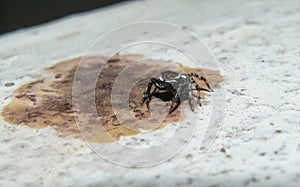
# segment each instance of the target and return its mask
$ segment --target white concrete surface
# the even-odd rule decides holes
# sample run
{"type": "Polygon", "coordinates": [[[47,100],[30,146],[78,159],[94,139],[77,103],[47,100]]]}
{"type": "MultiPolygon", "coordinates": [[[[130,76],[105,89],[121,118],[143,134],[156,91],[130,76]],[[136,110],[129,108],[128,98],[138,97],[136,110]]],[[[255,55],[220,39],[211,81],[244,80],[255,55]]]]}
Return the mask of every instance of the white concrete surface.
{"type": "Polygon", "coordinates": [[[226,109],[222,127],[214,143],[204,152],[200,152],[197,136],[189,143],[187,147],[170,160],[159,165],[146,168],[126,168],[114,165],[98,157],[81,139],[59,139],[55,130],[50,127],[38,130],[22,126],[16,126],[0,121],[0,157],[0,186],[7,186],[204,186],[300,186],[300,106],[299,101],[300,71],[300,3],[296,0],[239,1],[235,0],[224,1],[170,0],[147,0],[129,2],[81,14],[75,15],[56,21],[27,29],[21,30],[0,36],[0,107],[6,105],[12,98],[14,89],[38,76],[43,68],[48,67],[61,60],[83,55],[92,42],[103,34],[117,27],[134,22],[150,20],[165,21],[187,27],[204,40],[218,60],[221,72],[226,78],[224,87],[226,91],[226,109]],[[13,87],[4,87],[6,82],[15,82],[13,87]]]}

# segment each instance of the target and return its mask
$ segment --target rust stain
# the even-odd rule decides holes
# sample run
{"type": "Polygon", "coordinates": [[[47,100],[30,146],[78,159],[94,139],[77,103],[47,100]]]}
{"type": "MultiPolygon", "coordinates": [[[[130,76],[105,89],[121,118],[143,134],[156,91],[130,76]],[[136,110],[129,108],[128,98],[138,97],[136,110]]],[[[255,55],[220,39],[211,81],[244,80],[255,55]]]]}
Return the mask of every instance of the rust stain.
{"type": "MultiPolygon", "coordinates": [[[[4,106],[1,114],[8,123],[19,125],[25,125],[32,128],[38,129],[50,126],[54,127],[57,131],[60,137],[81,137],[75,121],[72,105],[72,86],[75,72],[81,58],[76,58],[69,60],[60,62],[46,69],[41,77],[20,87],[14,91],[15,97],[8,105],[4,106]]],[[[96,67],[102,66],[101,74],[98,79],[95,90],[95,95],[96,109],[100,115],[95,118],[87,117],[88,126],[84,129],[87,140],[91,142],[103,143],[112,141],[104,137],[102,133],[109,133],[116,141],[122,136],[128,136],[137,134],[138,132],[127,128],[120,124],[112,108],[111,99],[112,85],[120,72],[129,65],[133,65],[136,69],[132,71],[144,73],[142,71],[154,72],[159,73],[166,70],[171,70],[179,72],[194,72],[206,76],[212,88],[219,88],[219,83],[223,81],[223,77],[216,71],[205,69],[192,68],[178,64],[162,61],[153,61],[149,60],[142,63],[138,62],[144,56],[138,55],[124,55],[120,56],[115,56],[108,60],[106,57],[89,57],[88,59],[95,62],[83,69],[87,76],[90,71],[95,71],[96,67]],[[96,118],[99,119],[105,128],[106,132],[96,130],[97,122],[96,118]]],[[[130,112],[137,120],[147,119],[151,112],[147,112],[146,107],[140,105],[143,92],[149,80],[142,80],[135,85],[132,89],[129,96],[130,112]]],[[[162,123],[157,129],[164,127],[164,126],[184,119],[182,112],[182,107],[190,107],[184,103],[171,115],[165,114],[165,118],[162,123]]],[[[84,97],[90,97],[89,93],[81,95],[84,97]]],[[[169,102],[166,107],[171,107],[169,102]]],[[[145,124],[144,126],[149,125],[151,128],[151,124],[145,124]]],[[[153,123],[157,123],[154,119],[153,123]]],[[[202,96],[204,98],[204,91],[202,96]]]]}

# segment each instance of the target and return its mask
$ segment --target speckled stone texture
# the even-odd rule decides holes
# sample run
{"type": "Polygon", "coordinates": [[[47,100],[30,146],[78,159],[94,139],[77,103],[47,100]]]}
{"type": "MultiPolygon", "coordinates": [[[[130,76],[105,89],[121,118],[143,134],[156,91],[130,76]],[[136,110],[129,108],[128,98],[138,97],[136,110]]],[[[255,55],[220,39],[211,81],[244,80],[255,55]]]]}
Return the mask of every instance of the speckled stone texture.
{"type": "Polygon", "coordinates": [[[190,29],[203,39],[217,59],[221,73],[225,78],[226,109],[222,127],[213,143],[207,151],[200,152],[196,134],[188,145],[172,159],[159,165],[146,168],[129,168],[117,166],[100,158],[80,139],[60,138],[53,128],[34,129],[23,126],[11,125],[0,119],[0,186],[7,186],[204,186],[300,186],[300,99],[299,95],[300,79],[300,2],[296,0],[239,1],[235,0],[224,1],[172,0],[148,0],[129,2],[73,16],[46,24],[14,32],[0,36],[0,107],[8,104],[13,97],[13,90],[33,79],[41,73],[42,69],[48,67],[61,60],[82,56],[93,40],[119,26],[139,21],[152,20],[170,22],[190,29]]]}

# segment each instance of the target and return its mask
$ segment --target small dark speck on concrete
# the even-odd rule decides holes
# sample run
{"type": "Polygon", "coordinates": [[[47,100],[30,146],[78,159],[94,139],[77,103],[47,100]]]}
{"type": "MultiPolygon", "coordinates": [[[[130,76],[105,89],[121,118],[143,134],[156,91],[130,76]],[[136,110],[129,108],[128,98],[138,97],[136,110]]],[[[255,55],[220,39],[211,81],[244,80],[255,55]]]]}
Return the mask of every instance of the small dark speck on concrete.
{"type": "Polygon", "coordinates": [[[192,154],[188,154],[184,157],[187,159],[191,159],[192,158],[192,154]]]}
{"type": "Polygon", "coordinates": [[[193,182],[193,178],[188,178],[188,182],[187,180],[188,184],[192,184],[193,182]]]}
{"type": "Polygon", "coordinates": [[[226,158],[227,158],[231,159],[232,157],[230,155],[226,154],[226,158]]]}
{"type": "Polygon", "coordinates": [[[262,156],[266,156],[264,155],[267,153],[263,152],[258,155],[262,156]]]}
{"type": "Polygon", "coordinates": [[[3,86],[10,87],[15,85],[14,82],[10,82],[8,83],[7,83],[3,86]]]}
{"type": "Polygon", "coordinates": [[[182,26],[182,29],[187,29],[189,27],[186,26],[182,26]]]}
{"type": "Polygon", "coordinates": [[[249,179],[245,182],[245,185],[250,185],[248,184],[253,183],[257,182],[257,179],[253,177],[249,179]]]}
{"type": "Polygon", "coordinates": [[[275,133],[282,133],[282,131],[280,130],[276,130],[275,133]]]}
{"type": "Polygon", "coordinates": [[[220,151],[224,153],[226,153],[226,149],[225,148],[221,148],[220,151]]]}
{"type": "Polygon", "coordinates": [[[218,184],[214,184],[210,186],[208,187],[219,187],[219,185],[218,184]]]}

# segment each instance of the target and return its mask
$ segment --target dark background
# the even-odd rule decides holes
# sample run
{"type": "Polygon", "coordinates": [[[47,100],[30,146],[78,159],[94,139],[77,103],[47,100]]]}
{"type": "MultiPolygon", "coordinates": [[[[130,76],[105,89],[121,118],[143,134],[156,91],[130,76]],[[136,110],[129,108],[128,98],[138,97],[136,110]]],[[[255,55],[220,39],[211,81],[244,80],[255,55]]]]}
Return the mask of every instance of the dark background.
{"type": "Polygon", "coordinates": [[[74,13],[81,12],[98,8],[114,4],[125,0],[0,0],[0,34],[26,27],[39,24],[65,16],[74,13]]]}

